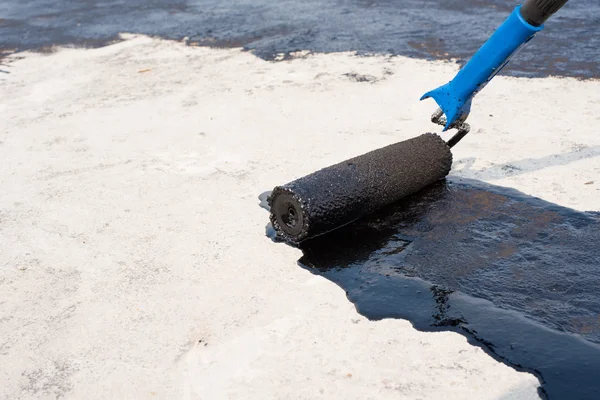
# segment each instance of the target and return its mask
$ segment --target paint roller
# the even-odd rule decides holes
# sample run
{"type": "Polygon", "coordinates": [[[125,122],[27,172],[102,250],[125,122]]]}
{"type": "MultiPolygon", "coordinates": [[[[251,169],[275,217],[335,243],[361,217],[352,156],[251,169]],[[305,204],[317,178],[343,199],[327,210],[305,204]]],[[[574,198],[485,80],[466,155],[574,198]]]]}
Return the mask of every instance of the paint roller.
{"type": "Polygon", "coordinates": [[[448,175],[452,165],[451,149],[471,130],[466,121],[470,111],[472,98],[486,86],[521,48],[527,44],[543,27],[544,22],[565,4],[568,0],[529,0],[517,7],[472,58],[449,83],[425,94],[420,100],[432,97],[438,104],[438,108],[431,118],[432,122],[444,126],[444,130],[457,129],[457,133],[446,143],[438,134],[428,133],[366,153],[315,172],[284,185],[275,187],[267,200],[270,208],[270,220],[280,239],[297,244],[336,229],[421,190],[448,175]]]}
{"type": "Polygon", "coordinates": [[[270,221],[280,239],[296,244],[326,233],[345,225],[414,193],[443,178],[449,173],[452,165],[451,146],[457,142],[457,136],[466,134],[469,126],[464,123],[460,131],[447,143],[437,134],[429,133],[381,148],[325,168],[281,186],[275,187],[267,200],[270,208],[270,221]]]}

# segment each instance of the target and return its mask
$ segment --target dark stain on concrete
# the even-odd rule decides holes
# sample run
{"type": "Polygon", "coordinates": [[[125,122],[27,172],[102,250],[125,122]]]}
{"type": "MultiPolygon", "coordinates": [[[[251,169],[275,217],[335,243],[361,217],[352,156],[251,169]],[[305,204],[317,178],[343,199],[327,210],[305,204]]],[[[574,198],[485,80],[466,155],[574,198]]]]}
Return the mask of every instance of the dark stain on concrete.
{"type": "Polygon", "coordinates": [[[343,288],[360,313],[370,319],[399,318],[411,320],[416,328],[425,331],[448,330],[460,333],[498,359],[518,369],[536,373],[542,384],[541,394],[551,399],[600,399],[600,229],[600,213],[575,211],[528,196],[515,190],[493,186],[477,181],[451,178],[435,184],[412,196],[343,228],[302,244],[303,256],[298,263],[313,273],[326,277],[343,288]]]}
{"type": "MultiPolygon", "coordinates": [[[[185,39],[186,43],[218,47],[242,47],[267,60],[274,60],[278,54],[288,55],[299,50],[322,52],[355,51],[359,54],[388,54],[430,59],[456,59],[461,64],[467,61],[519,3],[500,0],[311,0],[249,1],[185,0],[83,0],[79,1],[33,0],[5,0],[0,5],[0,55],[30,49],[51,51],[54,45],[70,45],[90,47],[102,46],[117,40],[119,32],[137,33],[177,40],[185,39]]],[[[553,75],[586,78],[600,78],[600,37],[597,33],[600,22],[600,3],[595,0],[579,0],[570,2],[548,21],[546,28],[525,50],[518,54],[502,73],[507,75],[532,77],[553,75]]],[[[451,77],[440,77],[440,83],[451,77]]]]}

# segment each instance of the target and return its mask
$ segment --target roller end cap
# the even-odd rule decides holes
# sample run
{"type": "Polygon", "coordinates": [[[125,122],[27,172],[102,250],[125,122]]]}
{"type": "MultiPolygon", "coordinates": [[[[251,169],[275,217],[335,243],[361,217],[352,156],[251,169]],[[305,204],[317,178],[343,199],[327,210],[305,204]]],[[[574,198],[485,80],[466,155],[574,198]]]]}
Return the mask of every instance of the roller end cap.
{"type": "Polygon", "coordinates": [[[308,216],[306,215],[305,208],[300,200],[288,189],[281,187],[276,187],[269,198],[268,203],[270,207],[270,220],[279,237],[289,242],[295,243],[299,243],[305,239],[308,235],[308,216]]]}

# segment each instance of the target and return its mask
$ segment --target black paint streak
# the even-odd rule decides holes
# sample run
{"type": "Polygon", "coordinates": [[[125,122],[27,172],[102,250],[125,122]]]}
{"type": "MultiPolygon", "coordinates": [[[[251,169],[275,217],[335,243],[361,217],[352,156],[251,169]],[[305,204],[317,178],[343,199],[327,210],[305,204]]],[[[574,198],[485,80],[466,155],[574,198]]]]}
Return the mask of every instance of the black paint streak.
{"type": "MultiPolygon", "coordinates": [[[[19,50],[31,49],[52,51],[52,45],[70,45],[90,47],[103,46],[117,39],[120,32],[138,33],[178,40],[188,37],[187,43],[218,47],[242,47],[267,60],[273,60],[280,53],[287,55],[298,50],[321,52],[355,51],[359,54],[389,54],[431,59],[457,59],[460,64],[466,62],[503,21],[518,3],[501,0],[280,0],[227,1],[211,0],[94,0],[68,1],[46,0],[6,0],[0,3],[0,56],[19,50]]],[[[502,74],[532,77],[553,75],[586,78],[600,78],[600,37],[597,33],[600,25],[600,3],[596,0],[579,0],[570,2],[547,22],[545,30],[523,51],[514,58],[502,74]]],[[[439,85],[452,77],[440,77],[439,85]]]]}
{"type": "Polygon", "coordinates": [[[527,196],[514,190],[491,186],[480,182],[453,178],[438,183],[392,206],[329,234],[306,242],[301,247],[304,254],[300,261],[302,266],[333,281],[343,288],[360,313],[371,319],[401,318],[410,320],[416,328],[425,331],[448,330],[459,332],[500,360],[518,369],[535,373],[542,383],[542,393],[552,399],[600,399],[600,250],[600,213],[578,212],[527,196]]]}

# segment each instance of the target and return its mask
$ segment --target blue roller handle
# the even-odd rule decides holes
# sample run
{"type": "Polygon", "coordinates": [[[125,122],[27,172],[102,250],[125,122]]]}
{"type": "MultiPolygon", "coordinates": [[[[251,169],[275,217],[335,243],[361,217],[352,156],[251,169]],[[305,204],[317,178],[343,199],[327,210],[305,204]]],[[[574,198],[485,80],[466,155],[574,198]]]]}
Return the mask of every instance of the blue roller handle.
{"type": "Polygon", "coordinates": [[[497,75],[516,53],[522,49],[536,34],[544,28],[543,21],[565,4],[567,0],[528,0],[525,5],[526,9],[525,15],[529,17],[532,22],[539,22],[539,25],[533,25],[524,18],[521,11],[521,5],[517,6],[509,16],[472,58],[449,83],[429,92],[422,96],[421,100],[432,97],[442,110],[446,117],[444,132],[454,125],[465,121],[469,115],[473,96],[483,89],[495,75],[497,75]],[[555,5],[551,10],[547,4],[555,5]],[[529,11],[533,9],[536,13],[529,11]]]}

